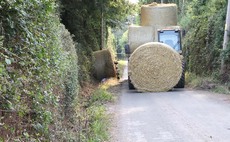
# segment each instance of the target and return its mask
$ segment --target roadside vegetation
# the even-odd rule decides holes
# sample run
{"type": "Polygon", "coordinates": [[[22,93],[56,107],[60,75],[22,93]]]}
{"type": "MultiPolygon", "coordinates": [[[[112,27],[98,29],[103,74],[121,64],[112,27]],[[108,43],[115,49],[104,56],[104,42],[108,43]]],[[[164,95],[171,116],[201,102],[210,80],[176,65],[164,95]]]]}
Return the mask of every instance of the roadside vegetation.
{"type": "Polygon", "coordinates": [[[66,133],[74,133],[69,123],[76,113],[72,105],[76,102],[79,87],[78,82],[78,61],[76,51],[77,44],[73,41],[70,34],[60,22],[57,11],[57,4],[53,1],[10,1],[4,0],[0,2],[0,25],[2,41],[3,43],[0,50],[0,98],[0,141],[55,141],[58,139],[67,140],[66,133]],[[67,114],[72,112],[72,116],[67,114]]]}
{"type": "MultiPolygon", "coordinates": [[[[80,122],[80,126],[81,130],[78,134],[80,135],[79,141],[92,142],[98,142],[107,141],[109,138],[109,134],[108,129],[110,125],[109,118],[110,120],[109,116],[106,111],[106,107],[105,104],[111,102],[115,101],[115,97],[107,90],[108,86],[108,82],[103,82],[100,86],[96,86],[88,85],[88,88],[84,88],[86,89],[80,94],[81,102],[78,106],[77,109],[79,114],[78,115],[78,119],[80,122]],[[107,86],[105,89],[105,87],[102,86],[107,86]]],[[[75,140],[77,139],[72,139],[75,140]]]]}
{"type": "Polygon", "coordinates": [[[230,84],[228,83],[224,83],[217,79],[219,78],[215,76],[217,75],[215,74],[213,74],[209,76],[198,76],[194,74],[190,73],[186,73],[185,77],[186,83],[186,87],[201,90],[206,90],[211,91],[216,93],[229,94],[230,94],[230,87],[229,89],[230,84]]]}
{"type": "Polygon", "coordinates": [[[221,65],[221,60],[224,59],[227,63],[229,59],[229,49],[222,50],[223,46],[224,32],[226,16],[227,6],[227,1],[223,0],[203,1],[197,1],[192,1],[184,3],[184,11],[180,15],[180,25],[184,28],[186,32],[183,43],[183,50],[186,61],[187,67],[187,73],[190,79],[185,80],[193,87],[209,90],[219,93],[230,94],[229,87],[230,87],[229,80],[229,70],[228,72],[229,64],[226,65],[226,71],[223,75],[220,71],[221,65]]]}
{"type": "Polygon", "coordinates": [[[91,141],[104,141],[107,136],[105,126],[107,124],[104,113],[105,109],[102,103],[112,100],[111,96],[105,89],[101,89],[94,81],[92,74],[92,52],[105,48],[110,48],[114,51],[115,41],[110,28],[118,27],[121,22],[125,18],[130,6],[123,0],[114,1],[106,0],[101,1],[91,0],[82,1],[76,0],[71,1],[53,0],[30,0],[18,1],[1,0],[0,5],[0,88],[0,142],[5,141],[91,141]],[[100,25],[103,21],[103,26],[100,25]]]}
{"type": "MultiPolygon", "coordinates": [[[[18,0],[14,1],[4,0],[0,0],[0,7],[0,110],[0,141],[82,141],[95,142],[106,141],[108,138],[107,129],[108,123],[104,103],[115,99],[108,91],[109,86],[118,82],[114,80],[107,80],[103,85],[99,85],[95,81],[92,75],[92,52],[105,48],[110,48],[114,54],[118,51],[123,59],[124,49],[124,45],[127,44],[127,28],[131,21],[138,24],[138,19],[131,19],[139,16],[135,13],[139,6],[131,4],[124,0],[86,0],[82,1],[76,0],[18,0]]],[[[185,59],[187,64],[187,76],[188,84],[194,87],[200,87],[206,83],[213,90],[217,92],[224,92],[229,93],[229,72],[223,75],[219,74],[220,64],[222,58],[229,64],[230,49],[222,50],[227,1],[223,0],[202,1],[194,0],[189,1],[185,0],[165,0],[165,2],[178,3],[180,24],[185,29],[186,33],[183,42],[185,59]]],[[[140,0],[141,4],[151,3],[154,0],[140,0]]],[[[119,66],[121,72],[124,66],[123,61],[119,61],[119,66]]],[[[227,63],[227,70],[230,66],[227,63]]]]}
{"type": "Polygon", "coordinates": [[[118,66],[119,74],[120,78],[122,78],[124,69],[126,65],[126,62],[128,61],[124,60],[119,60],[118,62],[118,66]]]}

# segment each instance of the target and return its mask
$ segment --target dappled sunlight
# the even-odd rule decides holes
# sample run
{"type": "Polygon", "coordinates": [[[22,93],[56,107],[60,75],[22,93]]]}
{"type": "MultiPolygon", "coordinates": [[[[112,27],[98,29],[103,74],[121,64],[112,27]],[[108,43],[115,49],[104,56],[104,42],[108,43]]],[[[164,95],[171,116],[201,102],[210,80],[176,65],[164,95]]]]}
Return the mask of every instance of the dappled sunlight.
{"type": "Polygon", "coordinates": [[[127,62],[126,60],[119,60],[118,63],[123,66],[126,66],[127,62]]]}
{"type": "MultiPolygon", "coordinates": [[[[112,87],[120,85],[122,82],[120,82],[120,80],[114,77],[115,78],[104,78],[101,83],[100,86],[102,89],[108,89],[112,87]]],[[[121,77],[123,75],[125,66],[127,65],[127,61],[123,60],[119,60],[118,63],[118,69],[121,77]]]]}
{"type": "Polygon", "coordinates": [[[111,78],[109,79],[105,79],[100,85],[101,88],[103,89],[107,89],[113,86],[116,86],[120,84],[118,79],[116,78],[111,78]]]}
{"type": "Polygon", "coordinates": [[[139,1],[140,0],[129,0],[130,3],[137,4],[139,1]]]}
{"type": "Polygon", "coordinates": [[[132,108],[122,109],[121,112],[122,115],[127,115],[132,113],[136,113],[146,111],[146,107],[136,107],[132,108]]]}

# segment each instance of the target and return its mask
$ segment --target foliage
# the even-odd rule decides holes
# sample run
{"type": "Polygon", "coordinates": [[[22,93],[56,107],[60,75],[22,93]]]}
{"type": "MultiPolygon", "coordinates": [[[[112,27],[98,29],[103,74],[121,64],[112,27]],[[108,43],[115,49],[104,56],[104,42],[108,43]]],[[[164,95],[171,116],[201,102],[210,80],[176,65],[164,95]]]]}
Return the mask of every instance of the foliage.
{"type": "Polygon", "coordinates": [[[78,59],[75,47],[76,46],[73,41],[71,36],[67,29],[62,25],[60,27],[60,34],[59,32],[61,43],[62,51],[61,62],[60,66],[62,74],[61,75],[61,80],[59,84],[63,87],[55,86],[55,90],[59,92],[58,94],[59,98],[59,103],[55,111],[53,112],[54,114],[53,128],[51,132],[51,140],[54,141],[71,141],[76,140],[78,136],[77,132],[78,128],[77,113],[78,113],[76,109],[78,97],[79,88],[78,81],[78,59]]]}
{"type": "Polygon", "coordinates": [[[229,84],[228,86],[224,85],[221,85],[217,86],[213,89],[211,90],[216,93],[226,94],[230,94],[229,88],[229,84]]]}
{"type": "Polygon", "coordinates": [[[230,44],[228,43],[227,47],[224,51],[223,49],[221,53],[221,59],[222,57],[225,61],[227,65],[230,61],[230,44]]]}
{"type": "Polygon", "coordinates": [[[124,46],[128,41],[128,30],[124,32],[120,40],[121,45],[124,46]]]}
{"type": "Polygon", "coordinates": [[[67,28],[70,32],[70,33],[74,35],[74,41],[78,42],[77,50],[79,58],[79,63],[80,67],[79,74],[80,74],[79,79],[81,84],[85,81],[89,81],[91,76],[90,73],[92,69],[91,56],[93,51],[97,51],[102,47],[101,40],[107,41],[109,34],[108,27],[115,27],[120,24],[120,21],[125,18],[126,13],[128,13],[128,6],[127,1],[123,0],[109,1],[111,0],[86,0],[82,1],[76,0],[61,0],[62,8],[61,16],[62,22],[67,28]],[[103,37],[101,35],[102,28],[107,32],[103,34],[107,36],[103,37]],[[101,24],[102,22],[102,18],[104,19],[103,22],[105,26],[103,28],[101,24]]]}
{"type": "Polygon", "coordinates": [[[108,116],[106,114],[105,108],[104,104],[107,102],[110,102],[114,100],[114,98],[111,93],[109,93],[106,89],[102,89],[100,86],[98,89],[94,91],[91,97],[88,102],[89,102],[87,110],[87,114],[88,114],[90,119],[89,122],[89,132],[87,138],[88,136],[88,142],[99,142],[103,141],[108,140],[108,133],[107,129],[109,124],[108,120],[108,116]]]}
{"type": "Polygon", "coordinates": [[[111,28],[108,28],[108,33],[107,44],[107,48],[109,48],[111,52],[113,57],[117,56],[116,55],[115,39],[115,37],[111,30],[111,28]]]}
{"type": "Polygon", "coordinates": [[[95,90],[95,92],[93,93],[89,103],[93,104],[96,103],[101,103],[102,102],[103,103],[108,102],[112,100],[113,100],[113,96],[108,92],[104,89],[98,88],[100,89],[95,90]]]}
{"type": "Polygon", "coordinates": [[[182,26],[186,31],[186,35],[183,44],[188,70],[193,73],[201,75],[207,74],[211,74],[213,72],[218,70],[220,66],[220,53],[222,46],[224,31],[224,27],[226,11],[226,1],[222,0],[221,1],[217,0],[207,1],[206,0],[200,1],[194,0],[187,3],[186,6],[185,15],[182,15],[180,22],[182,26]]]}
{"type": "Polygon", "coordinates": [[[127,63],[126,60],[119,60],[118,62],[118,66],[119,74],[120,78],[122,78],[124,73],[124,69],[125,69],[127,63]]]}
{"type": "Polygon", "coordinates": [[[56,0],[46,0],[38,1],[30,0],[20,1],[22,0],[14,1],[2,0],[0,3],[0,25],[2,30],[0,34],[2,44],[0,44],[0,110],[1,118],[0,122],[5,126],[0,128],[1,139],[10,139],[10,141],[48,141],[59,134],[55,131],[58,125],[63,125],[59,128],[66,128],[67,134],[71,129],[64,127],[63,113],[67,116],[67,112],[73,111],[73,105],[78,92],[78,74],[77,57],[74,44],[71,40],[70,34],[65,33],[66,31],[63,26],[60,26],[60,22],[57,11],[56,0]]]}
{"type": "Polygon", "coordinates": [[[140,6],[137,4],[129,4],[128,6],[127,4],[127,9],[128,9],[126,18],[120,22],[119,26],[115,27],[112,28],[112,33],[114,34],[115,38],[115,44],[117,53],[118,55],[116,56],[120,59],[124,58],[125,54],[124,49],[124,45],[128,43],[128,27],[133,24],[138,24],[140,10],[140,6]]]}
{"type": "Polygon", "coordinates": [[[123,48],[123,52],[124,52],[124,48],[125,46],[128,42],[128,31],[129,30],[125,31],[119,41],[120,42],[120,46],[123,48]]]}
{"type": "MultiPolygon", "coordinates": [[[[48,127],[52,120],[52,116],[51,109],[44,107],[48,105],[52,106],[56,103],[57,99],[53,93],[52,88],[54,84],[52,77],[58,75],[58,59],[59,55],[57,51],[59,43],[55,34],[55,31],[58,26],[58,17],[55,18],[55,2],[46,0],[42,3],[35,1],[1,1],[1,20],[4,31],[4,46],[1,51],[1,62],[5,69],[3,73],[2,80],[1,105],[1,110],[10,110],[18,112],[18,115],[23,118],[29,115],[30,119],[28,118],[29,123],[37,132],[33,135],[40,138],[37,138],[41,140],[47,138],[49,132],[48,127]],[[35,114],[33,117],[31,116],[34,112],[35,114]]],[[[24,133],[32,134],[27,129],[24,133]]]]}
{"type": "MultiPolygon", "coordinates": [[[[64,108],[67,109],[63,112],[72,112],[68,109],[72,109],[72,111],[74,110],[74,106],[77,102],[76,103],[76,98],[79,90],[78,81],[78,58],[76,54],[76,49],[74,48],[78,45],[75,45],[73,40],[70,34],[67,29],[66,30],[64,26],[62,26],[61,33],[62,45],[61,43],[63,50],[64,48],[63,56],[65,57],[62,59],[63,65],[62,63],[64,71],[63,72],[63,80],[65,89],[64,102],[64,108]]],[[[68,117],[70,116],[68,114],[64,114],[68,117]]]]}
{"type": "Polygon", "coordinates": [[[228,83],[223,84],[222,82],[218,80],[219,76],[218,78],[219,74],[216,72],[215,72],[210,75],[206,76],[202,76],[196,75],[192,73],[188,73],[188,71],[185,76],[186,78],[186,86],[193,88],[205,90],[209,90],[216,93],[229,94],[230,94],[229,88],[230,86],[230,84],[228,83]]]}
{"type": "Polygon", "coordinates": [[[93,142],[99,142],[108,140],[108,130],[107,130],[109,123],[108,119],[108,115],[106,113],[105,103],[113,101],[114,97],[105,89],[104,89],[100,86],[96,89],[94,88],[92,92],[91,88],[93,87],[90,85],[86,85],[86,92],[83,94],[79,96],[80,102],[77,108],[78,112],[77,122],[78,121],[79,122],[78,127],[81,129],[78,129],[78,133],[79,137],[74,141],[93,142]]]}
{"type": "Polygon", "coordinates": [[[89,117],[91,118],[90,123],[90,131],[87,142],[101,142],[107,140],[108,140],[109,136],[108,130],[107,129],[109,124],[108,120],[108,116],[106,114],[105,107],[103,106],[92,106],[92,107],[88,109],[88,114],[92,116],[89,117]]]}

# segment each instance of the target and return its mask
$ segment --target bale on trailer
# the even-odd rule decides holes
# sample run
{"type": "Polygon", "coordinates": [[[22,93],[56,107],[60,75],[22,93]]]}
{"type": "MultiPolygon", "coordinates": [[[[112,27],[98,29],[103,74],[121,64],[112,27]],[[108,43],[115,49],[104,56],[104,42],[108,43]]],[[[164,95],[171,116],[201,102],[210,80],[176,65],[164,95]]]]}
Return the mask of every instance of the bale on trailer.
{"type": "Polygon", "coordinates": [[[133,53],[135,49],[139,47],[141,45],[145,43],[154,41],[155,37],[155,31],[154,27],[144,26],[130,26],[129,28],[128,37],[128,41],[130,49],[130,53],[133,53]]]}
{"type": "Polygon", "coordinates": [[[93,73],[96,79],[100,81],[104,78],[115,77],[116,77],[116,71],[114,63],[114,61],[113,57],[111,53],[108,49],[106,49],[102,50],[93,52],[93,56],[94,60],[93,65],[94,68],[93,73]]]}
{"type": "Polygon", "coordinates": [[[129,72],[129,76],[132,83],[137,90],[141,92],[156,92],[167,91],[173,88],[178,82],[179,81],[182,74],[182,63],[180,55],[174,50],[169,46],[165,44],[157,42],[151,42],[140,46],[133,52],[129,59],[129,66],[128,64],[129,72]]]}
{"type": "Polygon", "coordinates": [[[141,8],[141,26],[170,26],[177,25],[177,5],[175,4],[158,4],[154,3],[154,4],[147,5],[143,5],[141,8]]]}

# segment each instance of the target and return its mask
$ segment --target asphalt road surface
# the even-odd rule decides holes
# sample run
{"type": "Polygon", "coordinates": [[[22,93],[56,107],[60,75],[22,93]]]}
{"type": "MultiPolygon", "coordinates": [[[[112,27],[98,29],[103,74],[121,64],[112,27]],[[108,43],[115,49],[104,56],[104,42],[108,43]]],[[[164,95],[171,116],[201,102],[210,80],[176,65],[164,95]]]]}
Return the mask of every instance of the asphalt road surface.
{"type": "MultiPolygon", "coordinates": [[[[124,83],[122,87],[122,93],[116,105],[116,120],[112,136],[113,134],[112,142],[230,142],[230,97],[225,95],[216,94],[204,91],[199,91],[184,89],[172,90],[174,91],[159,93],[138,93],[134,91],[129,91],[128,88],[127,83],[124,83]]],[[[123,80],[127,78],[127,74],[124,74],[123,80]]]]}

